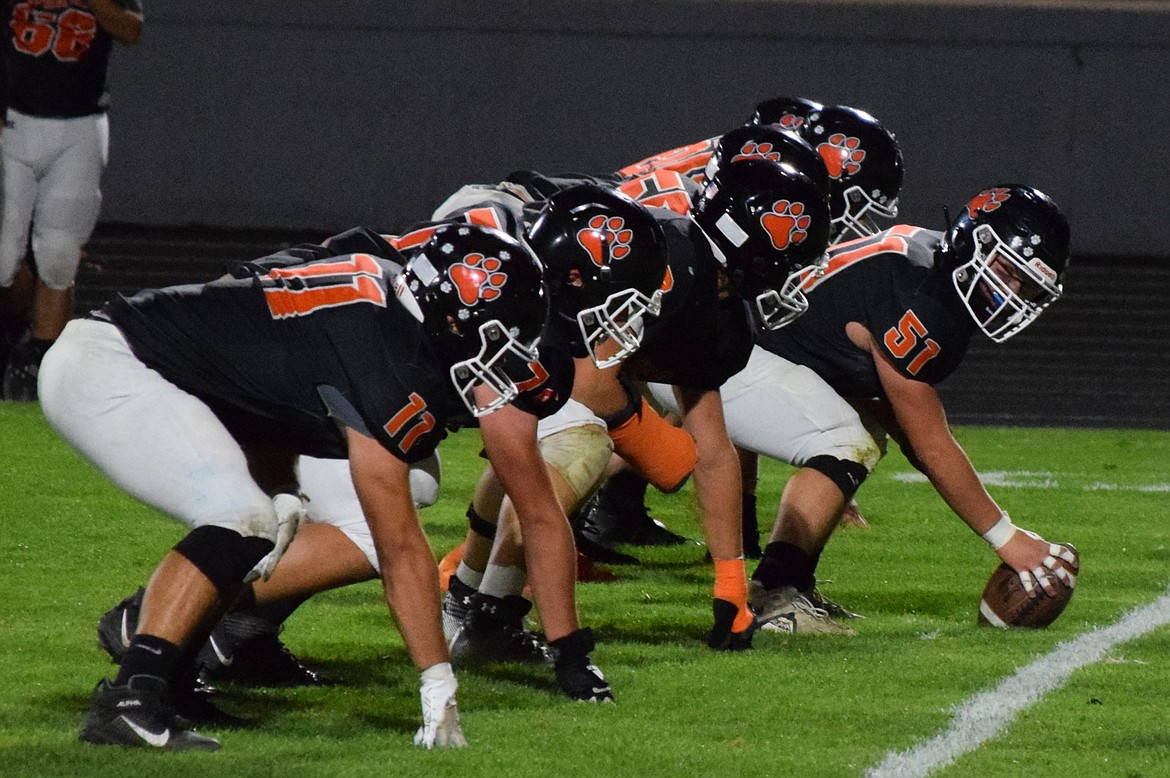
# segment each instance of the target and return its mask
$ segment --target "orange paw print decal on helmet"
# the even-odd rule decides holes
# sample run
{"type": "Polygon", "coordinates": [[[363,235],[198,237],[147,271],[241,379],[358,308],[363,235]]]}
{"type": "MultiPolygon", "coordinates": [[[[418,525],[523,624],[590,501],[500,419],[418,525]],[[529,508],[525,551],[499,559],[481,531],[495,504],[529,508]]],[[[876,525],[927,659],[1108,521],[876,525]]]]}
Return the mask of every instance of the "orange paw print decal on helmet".
{"type": "Polygon", "coordinates": [[[577,241],[586,251],[595,265],[602,268],[607,264],[607,260],[619,260],[627,256],[631,250],[630,245],[634,232],[626,227],[623,217],[596,215],[589,222],[587,227],[577,231],[577,241]]]}
{"type": "Polygon", "coordinates": [[[498,258],[477,253],[472,253],[465,256],[461,262],[452,264],[449,270],[449,275],[457,288],[460,300],[466,306],[475,306],[480,300],[489,301],[498,298],[507,279],[507,274],[500,271],[504,263],[498,258]]]}
{"type": "Polygon", "coordinates": [[[778,121],[773,123],[772,126],[782,130],[795,131],[800,129],[806,120],[802,117],[791,113],[786,113],[779,117],[778,121]]]}
{"type": "Polygon", "coordinates": [[[970,218],[976,218],[980,212],[989,213],[998,209],[1010,196],[1009,190],[1005,188],[993,188],[982,192],[974,197],[967,205],[967,213],[970,218]]]}
{"type": "Polygon", "coordinates": [[[772,209],[761,217],[761,225],[767,233],[774,248],[778,250],[783,250],[801,243],[807,236],[811,220],[804,203],[785,200],[778,200],[773,204],[772,209]]]}
{"type": "Polygon", "coordinates": [[[831,178],[838,179],[855,174],[861,170],[861,164],[867,154],[860,146],[860,139],[843,133],[833,133],[827,141],[818,145],[817,150],[824,161],[831,178]]]}
{"type": "Polygon", "coordinates": [[[772,161],[779,161],[781,156],[771,143],[757,143],[753,141],[748,141],[742,146],[740,151],[732,158],[732,162],[751,159],[762,159],[772,161]]]}

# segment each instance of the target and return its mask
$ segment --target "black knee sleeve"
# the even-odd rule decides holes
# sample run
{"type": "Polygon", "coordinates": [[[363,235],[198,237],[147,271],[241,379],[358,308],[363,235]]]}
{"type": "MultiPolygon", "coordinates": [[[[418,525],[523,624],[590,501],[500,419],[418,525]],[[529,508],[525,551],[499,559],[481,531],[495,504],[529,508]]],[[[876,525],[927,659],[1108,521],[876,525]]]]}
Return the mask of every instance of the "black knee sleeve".
{"type": "Polygon", "coordinates": [[[234,597],[247,574],[275,546],[272,541],[257,537],[245,537],[233,530],[216,526],[202,526],[194,529],[172,549],[182,555],[209,579],[223,597],[234,597]]]}
{"type": "Polygon", "coordinates": [[[842,492],[846,501],[851,499],[869,474],[869,470],[862,464],[855,462],[841,459],[828,455],[817,455],[805,462],[803,466],[818,471],[830,479],[842,492]]]}
{"type": "Polygon", "coordinates": [[[497,525],[482,518],[476,511],[473,505],[469,505],[466,514],[469,524],[469,528],[474,532],[490,540],[495,538],[497,529],[497,525]]]}

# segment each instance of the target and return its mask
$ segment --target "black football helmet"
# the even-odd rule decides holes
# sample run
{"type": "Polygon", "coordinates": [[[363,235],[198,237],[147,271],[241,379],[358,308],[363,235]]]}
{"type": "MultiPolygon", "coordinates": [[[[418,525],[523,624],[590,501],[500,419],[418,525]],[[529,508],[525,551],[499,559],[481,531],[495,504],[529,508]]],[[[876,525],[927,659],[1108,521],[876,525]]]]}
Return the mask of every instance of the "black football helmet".
{"type": "Polygon", "coordinates": [[[550,287],[554,317],[566,323],[571,341],[584,348],[600,368],[613,366],[639,348],[646,316],[657,316],[661,310],[662,288],[667,266],[667,252],[664,231],[648,210],[617,190],[586,183],[567,188],[551,196],[528,231],[527,242],[545,267],[545,276],[550,287]],[[596,347],[609,338],[617,347],[616,353],[601,358],[596,347]]]}
{"type": "Polygon", "coordinates": [[[777,330],[806,311],[809,303],[800,288],[799,270],[822,260],[829,237],[830,217],[827,195],[806,175],[795,169],[762,159],[749,159],[722,164],[693,204],[693,218],[710,240],[726,269],[731,289],[754,305],[762,327],[777,330]]]}
{"type": "Polygon", "coordinates": [[[495,229],[467,224],[439,225],[430,238],[410,257],[402,273],[395,278],[394,289],[398,299],[422,324],[423,331],[437,355],[448,367],[453,386],[474,417],[480,417],[499,409],[518,395],[516,381],[530,377],[530,364],[538,359],[536,346],[549,314],[549,302],[542,267],[531,251],[517,240],[495,229]],[[475,386],[484,384],[496,395],[488,404],[478,405],[474,396],[475,386]]]}
{"type": "Polygon", "coordinates": [[[820,154],[827,167],[831,185],[830,201],[834,228],[832,241],[836,243],[874,234],[882,228],[873,219],[878,218],[889,220],[896,218],[898,199],[904,176],[902,153],[894,135],[886,129],[870,114],[847,106],[837,105],[810,111],[799,132],[820,154]]]}
{"type": "Polygon", "coordinates": [[[805,174],[828,195],[830,188],[828,172],[823,160],[815,149],[805,140],[793,132],[783,131],[771,125],[749,125],[729,131],[721,137],[706,166],[702,186],[710,181],[718,168],[724,161],[733,162],[749,159],[764,159],[792,168],[805,174]]]}
{"type": "Polygon", "coordinates": [[[749,124],[772,126],[783,130],[795,132],[800,130],[809,114],[823,108],[823,104],[804,98],[776,97],[757,104],[754,114],[747,120],[749,124]]]}
{"type": "Polygon", "coordinates": [[[939,267],[950,273],[961,300],[981,330],[995,342],[1003,342],[1025,328],[1062,294],[1064,277],[1069,261],[1070,230],[1066,219],[1051,198],[1034,188],[1015,184],[1005,184],[986,189],[969,201],[947,232],[945,247],[939,267]]]}

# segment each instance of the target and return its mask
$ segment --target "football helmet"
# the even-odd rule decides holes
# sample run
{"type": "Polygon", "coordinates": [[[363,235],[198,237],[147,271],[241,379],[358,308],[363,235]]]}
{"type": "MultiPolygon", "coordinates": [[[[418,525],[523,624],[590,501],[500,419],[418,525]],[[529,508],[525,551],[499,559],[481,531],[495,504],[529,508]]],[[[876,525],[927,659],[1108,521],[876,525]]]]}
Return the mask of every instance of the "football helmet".
{"type": "Polygon", "coordinates": [[[950,273],[961,300],[980,329],[995,342],[1003,342],[1025,328],[1062,294],[1063,280],[1069,261],[1070,230],[1066,219],[1051,198],[1034,188],[1015,184],[1005,184],[986,189],[970,200],[947,232],[946,247],[938,267],[950,273]]]}
{"type": "Polygon", "coordinates": [[[728,132],[721,137],[706,166],[703,179],[700,183],[705,186],[723,161],[736,162],[747,159],[765,159],[794,169],[805,174],[827,194],[830,190],[828,172],[823,160],[815,149],[805,140],[793,132],[782,131],[771,125],[746,125],[728,132]]]}
{"type": "Polygon", "coordinates": [[[805,98],[777,97],[758,103],[754,113],[748,120],[749,124],[770,126],[789,131],[799,131],[804,124],[809,113],[822,109],[822,104],[805,98]]]}
{"type": "Polygon", "coordinates": [[[394,279],[394,291],[399,300],[421,324],[426,338],[446,366],[455,389],[473,416],[478,418],[495,411],[515,398],[518,393],[516,382],[531,375],[530,364],[538,359],[536,346],[549,314],[548,295],[539,261],[523,243],[495,229],[467,224],[450,224],[437,227],[430,238],[413,253],[401,274],[394,279]],[[483,406],[475,402],[475,386],[485,384],[495,396],[483,406]]]}
{"type": "Polygon", "coordinates": [[[883,228],[876,222],[876,218],[891,220],[897,217],[897,206],[904,175],[902,154],[895,136],[887,130],[870,114],[848,106],[836,105],[810,111],[799,132],[821,155],[826,165],[830,179],[830,204],[833,217],[833,243],[841,242],[871,235],[883,228]]]}
{"type": "Polygon", "coordinates": [[[646,317],[660,314],[667,260],[666,238],[660,225],[647,209],[616,190],[591,183],[567,188],[551,196],[528,231],[527,242],[545,267],[545,276],[551,291],[553,317],[567,323],[571,341],[587,351],[601,369],[616,364],[639,348],[646,317]],[[618,347],[615,353],[602,357],[597,347],[609,339],[618,347]]]}
{"type": "Polygon", "coordinates": [[[768,160],[748,159],[722,164],[696,199],[693,208],[693,218],[706,235],[725,266],[731,289],[753,304],[762,327],[774,330],[786,325],[808,309],[808,301],[800,287],[799,270],[822,260],[829,237],[830,216],[827,196],[807,175],[795,169],[768,160]]]}

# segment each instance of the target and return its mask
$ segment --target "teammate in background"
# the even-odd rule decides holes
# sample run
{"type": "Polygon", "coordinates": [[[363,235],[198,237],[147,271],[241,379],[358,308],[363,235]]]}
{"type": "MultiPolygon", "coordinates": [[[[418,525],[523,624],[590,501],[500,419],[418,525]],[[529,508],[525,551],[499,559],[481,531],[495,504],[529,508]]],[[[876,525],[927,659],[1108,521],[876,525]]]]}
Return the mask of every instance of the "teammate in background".
{"type": "Polygon", "coordinates": [[[3,378],[3,394],[7,400],[36,401],[37,370],[44,354],[63,329],[72,312],[74,283],[83,244],[89,239],[100,212],[100,178],[108,157],[108,135],[106,73],[113,40],[130,46],[141,36],[144,20],[140,0],[89,0],[70,3],[47,0],[8,1],[2,54],[7,77],[6,128],[3,137],[3,216],[0,222],[0,288],[11,287],[28,247],[31,224],[33,253],[38,274],[28,337],[12,350],[3,378]]]}
{"type": "MultiPolygon", "coordinates": [[[[186,523],[192,530],[160,561],[146,589],[138,629],[113,681],[100,682],[79,737],[88,743],[208,750],[220,747],[176,714],[171,691],[211,628],[249,581],[270,575],[305,513],[292,469],[297,454],[346,458],[380,563],[386,598],[420,676],[423,721],[414,742],[425,747],[464,745],[455,698],[456,686],[441,628],[435,562],[411,501],[407,466],[432,454],[450,423],[478,418],[488,452],[506,488],[516,495],[521,524],[538,553],[529,559],[534,591],[551,638],[571,638],[579,631],[569,568],[574,560],[572,537],[536,448],[534,402],[520,408],[517,384],[544,370],[534,350],[549,311],[540,265],[526,246],[498,231],[466,225],[439,227],[405,258],[381,237],[358,228],[321,246],[304,245],[233,268],[228,277],[211,283],[148,291],[117,300],[68,327],[44,360],[39,387],[46,418],[61,435],[127,492],[186,523]]],[[[588,673],[588,655],[560,657],[565,667],[588,673]]]]}
{"type": "MultiPolygon", "coordinates": [[[[752,312],[776,327],[803,308],[792,280],[797,270],[821,260],[830,229],[827,194],[807,174],[754,152],[720,166],[707,186],[680,208],[692,212],[664,214],[661,220],[669,241],[671,277],[676,288],[665,297],[663,313],[648,324],[641,348],[622,364],[622,377],[640,383],[655,381],[671,385],[683,428],[694,438],[697,455],[693,478],[706,538],[716,570],[714,600],[715,625],[707,637],[711,648],[749,648],[754,625],[743,588],[744,566],[740,521],[741,503],[739,462],[724,425],[719,387],[746,364],[753,342],[752,312]]],[[[639,460],[651,452],[636,449],[637,436],[632,434],[626,451],[615,437],[616,452],[646,476],[639,460]]],[[[530,175],[508,177],[531,193],[557,187],[557,180],[530,175]]],[[[679,178],[675,170],[649,173],[644,182],[657,186],[666,174],[679,178]]],[[[663,191],[650,186],[635,199],[663,196],[663,191]]],[[[614,380],[611,384],[615,396],[621,385],[614,380]]]]}
{"type": "Polygon", "coordinates": [[[903,225],[830,248],[827,266],[807,271],[802,286],[810,301],[809,312],[783,330],[762,332],[748,369],[728,381],[724,409],[732,436],[739,446],[801,466],[786,484],[771,539],[752,578],[752,607],[766,627],[791,632],[842,632],[814,588],[816,566],[846,503],[882,454],[870,433],[890,435],[959,517],[1018,572],[1025,588],[1051,591],[1053,575],[1068,584],[1073,560],[1070,552],[1017,527],[987,492],[947,424],[944,409],[934,386],[957,368],[976,328],[998,343],[1018,334],[1062,294],[1061,282],[1069,260],[1069,230],[1065,218],[1050,198],[1030,187],[1002,184],[974,196],[945,234],[903,225]],[[850,403],[866,407],[861,416],[850,403]]]}
{"type": "MultiPolygon", "coordinates": [[[[871,234],[879,229],[879,222],[895,219],[904,174],[901,150],[893,134],[868,113],[848,106],[825,106],[807,99],[779,97],[760,103],[746,126],[720,136],[669,151],[622,169],[617,174],[631,179],[627,184],[672,172],[703,184],[720,160],[722,146],[734,149],[732,156],[745,154],[751,143],[753,153],[780,158],[827,183],[833,227],[830,242],[835,243],[871,234]],[[768,128],[796,135],[820,156],[824,170],[806,160],[808,155],[777,139],[752,136],[752,129],[768,128]]],[[[600,489],[575,519],[578,535],[606,547],[625,542],[650,545],[683,541],[649,516],[644,503],[646,483],[629,471],[619,472],[600,489]]],[[[755,494],[757,464],[753,451],[739,447],[744,487],[742,526],[745,555],[754,558],[761,556],[755,494]]],[[[866,525],[854,501],[850,500],[845,511],[851,523],[866,525]]]]}

